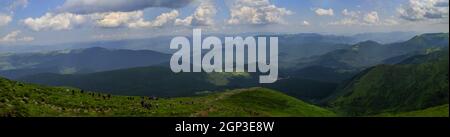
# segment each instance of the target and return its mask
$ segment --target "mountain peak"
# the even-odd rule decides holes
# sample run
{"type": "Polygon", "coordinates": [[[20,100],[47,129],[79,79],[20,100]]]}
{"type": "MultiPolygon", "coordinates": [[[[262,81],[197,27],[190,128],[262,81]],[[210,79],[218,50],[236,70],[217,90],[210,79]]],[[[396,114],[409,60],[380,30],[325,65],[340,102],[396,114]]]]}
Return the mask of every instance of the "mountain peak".
{"type": "Polygon", "coordinates": [[[356,44],[352,47],[352,50],[355,51],[359,50],[361,48],[373,47],[377,47],[381,45],[383,45],[379,43],[371,40],[367,40],[367,41],[360,42],[356,44]]]}
{"type": "Polygon", "coordinates": [[[428,40],[439,39],[446,38],[448,41],[449,35],[449,33],[427,33],[419,35],[413,37],[413,38],[410,39],[410,41],[428,40]]]}
{"type": "Polygon", "coordinates": [[[375,41],[371,40],[367,40],[367,41],[360,42],[355,45],[373,45],[374,46],[381,45],[381,44],[375,41]]]}
{"type": "Polygon", "coordinates": [[[94,47],[90,48],[82,49],[84,51],[104,51],[109,50],[109,49],[101,47],[94,47]]]}

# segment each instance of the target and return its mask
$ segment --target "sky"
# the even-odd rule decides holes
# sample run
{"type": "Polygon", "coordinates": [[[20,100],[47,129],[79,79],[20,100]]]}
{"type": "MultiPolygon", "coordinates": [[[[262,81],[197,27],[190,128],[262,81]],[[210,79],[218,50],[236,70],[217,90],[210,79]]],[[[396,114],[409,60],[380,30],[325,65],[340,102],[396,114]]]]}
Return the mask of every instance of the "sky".
{"type": "Polygon", "coordinates": [[[216,33],[233,34],[262,32],[281,33],[319,33],[324,34],[347,35],[360,33],[375,32],[411,31],[424,33],[433,32],[449,32],[449,0],[1,0],[0,5],[0,46],[57,44],[62,43],[125,39],[135,39],[171,35],[187,35],[191,33],[193,28],[201,28],[204,33],[216,33]]]}

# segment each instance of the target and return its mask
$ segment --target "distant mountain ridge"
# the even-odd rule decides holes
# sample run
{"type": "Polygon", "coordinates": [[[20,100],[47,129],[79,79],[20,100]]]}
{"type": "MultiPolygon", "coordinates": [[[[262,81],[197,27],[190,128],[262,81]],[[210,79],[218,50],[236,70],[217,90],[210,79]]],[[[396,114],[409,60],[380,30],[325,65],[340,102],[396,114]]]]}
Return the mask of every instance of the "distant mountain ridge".
{"type": "Polygon", "coordinates": [[[148,50],[134,50],[112,49],[108,49],[97,47],[92,48],[51,52],[45,53],[38,53],[16,54],[8,56],[0,57],[0,75],[10,78],[17,78],[23,76],[41,73],[51,73],[66,74],[83,73],[104,71],[118,69],[146,66],[159,65],[170,60],[171,55],[148,50]]]}
{"type": "Polygon", "coordinates": [[[400,42],[405,41],[419,34],[418,32],[382,32],[376,33],[364,33],[356,34],[349,37],[352,37],[355,41],[356,42],[366,41],[370,40],[375,41],[378,43],[386,44],[400,42]]]}
{"type": "MultiPolygon", "coordinates": [[[[311,101],[320,100],[332,94],[339,83],[352,77],[366,68],[382,62],[385,57],[378,57],[379,52],[383,52],[387,49],[396,48],[407,42],[403,42],[396,45],[385,45],[372,41],[367,41],[356,44],[349,48],[332,51],[319,57],[320,61],[315,60],[308,66],[301,68],[284,69],[280,70],[280,79],[275,83],[262,85],[257,82],[257,74],[250,73],[242,75],[235,75],[232,73],[215,73],[211,74],[203,73],[182,73],[176,74],[170,71],[169,67],[161,67],[157,66],[130,68],[108,71],[86,74],[61,75],[55,74],[45,74],[31,75],[19,78],[19,80],[34,83],[57,86],[72,86],[92,90],[106,91],[110,93],[122,95],[147,95],[170,96],[190,96],[201,91],[211,91],[225,89],[244,88],[258,86],[266,87],[275,89],[304,100],[311,101]],[[377,60],[372,64],[360,64],[367,60],[377,60]],[[366,58],[356,62],[354,61],[358,56],[366,58]]],[[[424,35],[426,37],[437,37],[434,41],[418,44],[421,48],[414,48],[403,51],[408,54],[411,52],[422,51],[426,49],[436,47],[443,48],[447,46],[442,45],[432,46],[436,43],[446,43],[440,41],[448,41],[448,37],[438,37],[440,34],[424,35]]]]}
{"type": "Polygon", "coordinates": [[[374,65],[383,63],[384,60],[391,58],[408,54],[412,53],[419,54],[427,53],[426,52],[431,49],[442,49],[448,47],[449,43],[449,33],[435,33],[431,34],[424,34],[416,36],[407,41],[403,42],[382,45],[374,41],[366,41],[358,43],[353,45],[349,48],[337,50],[322,55],[299,59],[297,60],[298,64],[294,67],[301,68],[311,66],[321,66],[346,70],[348,69],[361,68],[369,67],[374,65]]]}
{"type": "MultiPolygon", "coordinates": [[[[104,40],[98,41],[80,42],[64,43],[49,45],[17,45],[13,46],[4,45],[0,45],[0,53],[17,53],[40,52],[45,52],[59,50],[70,50],[84,48],[100,47],[104,48],[113,49],[145,50],[151,50],[160,52],[165,53],[170,53],[174,52],[169,50],[168,45],[174,36],[158,36],[150,38],[130,39],[104,40]]],[[[395,42],[404,41],[413,36],[418,34],[415,32],[392,32],[368,33],[364,33],[352,35],[343,36],[326,34],[311,33],[284,34],[261,32],[257,33],[251,33],[229,34],[205,34],[205,35],[210,35],[222,37],[229,36],[240,36],[244,37],[249,36],[261,36],[263,35],[268,36],[291,37],[297,37],[297,39],[305,39],[312,38],[316,40],[325,40],[324,42],[328,42],[343,44],[352,44],[357,43],[362,41],[373,40],[385,44],[395,42]]]]}

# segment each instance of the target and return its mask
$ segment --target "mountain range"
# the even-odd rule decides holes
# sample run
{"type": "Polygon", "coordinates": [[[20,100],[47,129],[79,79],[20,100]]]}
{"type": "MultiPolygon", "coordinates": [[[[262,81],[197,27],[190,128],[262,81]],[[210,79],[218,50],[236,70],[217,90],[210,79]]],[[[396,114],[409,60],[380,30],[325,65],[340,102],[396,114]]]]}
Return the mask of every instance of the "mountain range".
{"type": "MultiPolygon", "coordinates": [[[[134,39],[115,39],[109,40],[91,41],[85,42],[63,43],[55,44],[47,45],[49,44],[29,45],[16,45],[12,46],[6,45],[0,45],[0,54],[5,53],[19,53],[42,52],[49,52],[57,50],[70,50],[84,48],[100,47],[104,48],[113,49],[145,50],[151,50],[164,53],[171,53],[175,52],[168,48],[168,44],[174,36],[157,36],[157,37],[134,39]]],[[[232,36],[238,36],[245,37],[249,36],[266,35],[276,36],[283,37],[285,36],[294,39],[313,40],[310,36],[323,37],[315,40],[324,40],[328,42],[339,43],[353,44],[361,41],[372,40],[376,41],[380,43],[388,43],[404,41],[408,39],[413,36],[419,34],[416,32],[400,32],[378,33],[365,33],[343,36],[332,35],[311,33],[289,34],[283,34],[271,33],[260,32],[256,33],[245,33],[229,35],[230,34],[206,34],[208,35],[221,37],[232,36]],[[295,38],[291,36],[297,36],[295,38]]]]}
{"type": "Polygon", "coordinates": [[[444,116],[448,116],[448,41],[448,33],[434,33],[415,36],[406,41],[384,44],[369,40],[353,44],[344,37],[326,37],[314,34],[286,35],[281,39],[292,39],[280,43],[280,50],[282,63],[278,82],[270,84],[257,84],[258,73],[173,73],[167,66],[167,61],[170,55],[156,51],[94,48],[50,52],[44,53],[6,54],[0,55],[0,75],[20,81],[20,82],[0,78],[0,115],[5,116],[444,116]],[[59,87],[46,87],[27,83],[32,83],[59,87]],[[311,52],[303,56],[303,49],[311,52]]]}
{"type": "Polygon", "coordinates": [[[75,50],[58,51],[43,53],[36,53],[16,54],[0,56],[0,75],[10,78],[16,78],[28,75],[43,73],[70,74],[88,73],[136,67],[159,65],[162,65],[170,59],[171,55],[163,53],[147,50],[132,50],[112,49],[108,49],[96,47],[96,48],[81,49],[75,50]]]}
{"type": "MultiPolygon", "coordinates": [[[[257,83],[257,73],[251,73],[182,73],[178,74],[172,73],[168,67],[162,66],[153,66],[134,68],[129,68],[116,70],[82,74],[65,74],[43,73],[21,77],[17,80],[34,83],[57,86],[71,86],[86,89],[121,95],[153,95],[170,97],[179,96],[190,96],[195,94],[200,91],[210,91],[259,86],[272,88],[287,93],[292,96],[309,101],[320,100],[333,93],[339,84],[344,81],[351,78],[365,69],[380,64],[387,59],[405,55],[421,55],[430,51],[430,49],[438,50],[448,47],[448,34],[424,34],[413,38],[405,42],[396,43],[384,45],[371,41],[362,42],[354,45],[348,48],[340,49],[318,56],[308,57],[307,59],[300,59],[298,64],[303,64],[280,70],[280,80],[272,84],[261,84],[257,83]],[[304,64],[305,60],[309,61],[304,64]]],[[[311,37],[318,37],[312,34],[311,37]]]]}
{"type": "Polygon", "coordinates": [[[449,87],[448,83],[449,65],[449,53],[448,48],[444,50],[431,53],[427,55],[420,55],[412,57],[396,65],[378,65],[362,72],[341,86],[330,98],[327,102],[332,106],[336,107],[348,115],[371,115],[383,113],[395,113],[428,108],[448,104],[449,100],[449,87]]]}

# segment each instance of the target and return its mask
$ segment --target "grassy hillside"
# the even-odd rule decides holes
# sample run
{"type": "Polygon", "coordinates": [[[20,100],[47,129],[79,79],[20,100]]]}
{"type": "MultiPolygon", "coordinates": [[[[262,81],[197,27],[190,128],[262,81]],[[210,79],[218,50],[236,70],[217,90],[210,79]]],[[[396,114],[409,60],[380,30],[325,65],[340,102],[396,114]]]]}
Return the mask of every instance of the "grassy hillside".
{"type": "Polygon", "coordinates": [[[331,102],[330,104],[348,115],[372,115],[382,113],[397,113],[418,110],[445,104],[448,104],[449,100],[448,75],[449,70],[448,65],[448,50],[434,53],[425,56],[419,56],[406,60],[408,62],[413,62],[413,64],[407,64],[403,63],[396,65],[380,65],[372,68],[359,75],[342,88],[331,102]],[[433,61],[429,59],[434,58],[433,61]]]}
{"type": "Polygon", "coordinates": [[[209,75],[205,73],[173,73],[170,68],[162,67],[138,67],[140,68],[135,68],[101,72],[97,73],[73,75],[45,74],[40,74],[26,77],[19,79],[22,81],[47,85],[58,86],[68,86],[91,90],[101,91],[105,93],[120,95],[140,95],[172,97],[175,96],[190,96],[199,91],[210,90],[210,91],[219,90],[222,84],[229,82],[227,80],[230,76],[220,78],[220,75],[214,75],[214,77],[209,77],[209,75]]]}
{"type": "Polygon", "coordinates": [[[302,101],[275,91],[263,88],[256,88],[244,89],[213,93],[203,96],[167,99],[161,98],[154,98],[134,96],[113,96],[105,94],[84,91],[77,89],[61,87],[46,87],[21,83],[4,79],[0,79],[0,116],[134,116],[234,116],[330,116],[334,116],[334,113],[325,109],[312,105],[306,103],[302,101]]]}
{"type": "Polygon", "coordinates": [[[393,113],[385,113],[377,115],[377,116],[388,117],[449,117],[449,104],[445,104],[447,105],[443,105],[429,108],[421,110],[407,112],[393,113]]]}
{"type": "Polygon", "coordinates": [[[285,79],[281,79],[276,82],[271,84],[266,84],[262,86],[265,87],[272,89],[275,89],[282,92],[294,97],[307,101],[312,102],[316,102],[314,101],[320,100],[332,94],[338,85],[339,84],[329,82],[325,82],[307,79],[295,78],[287,78],[285,79]]]}

